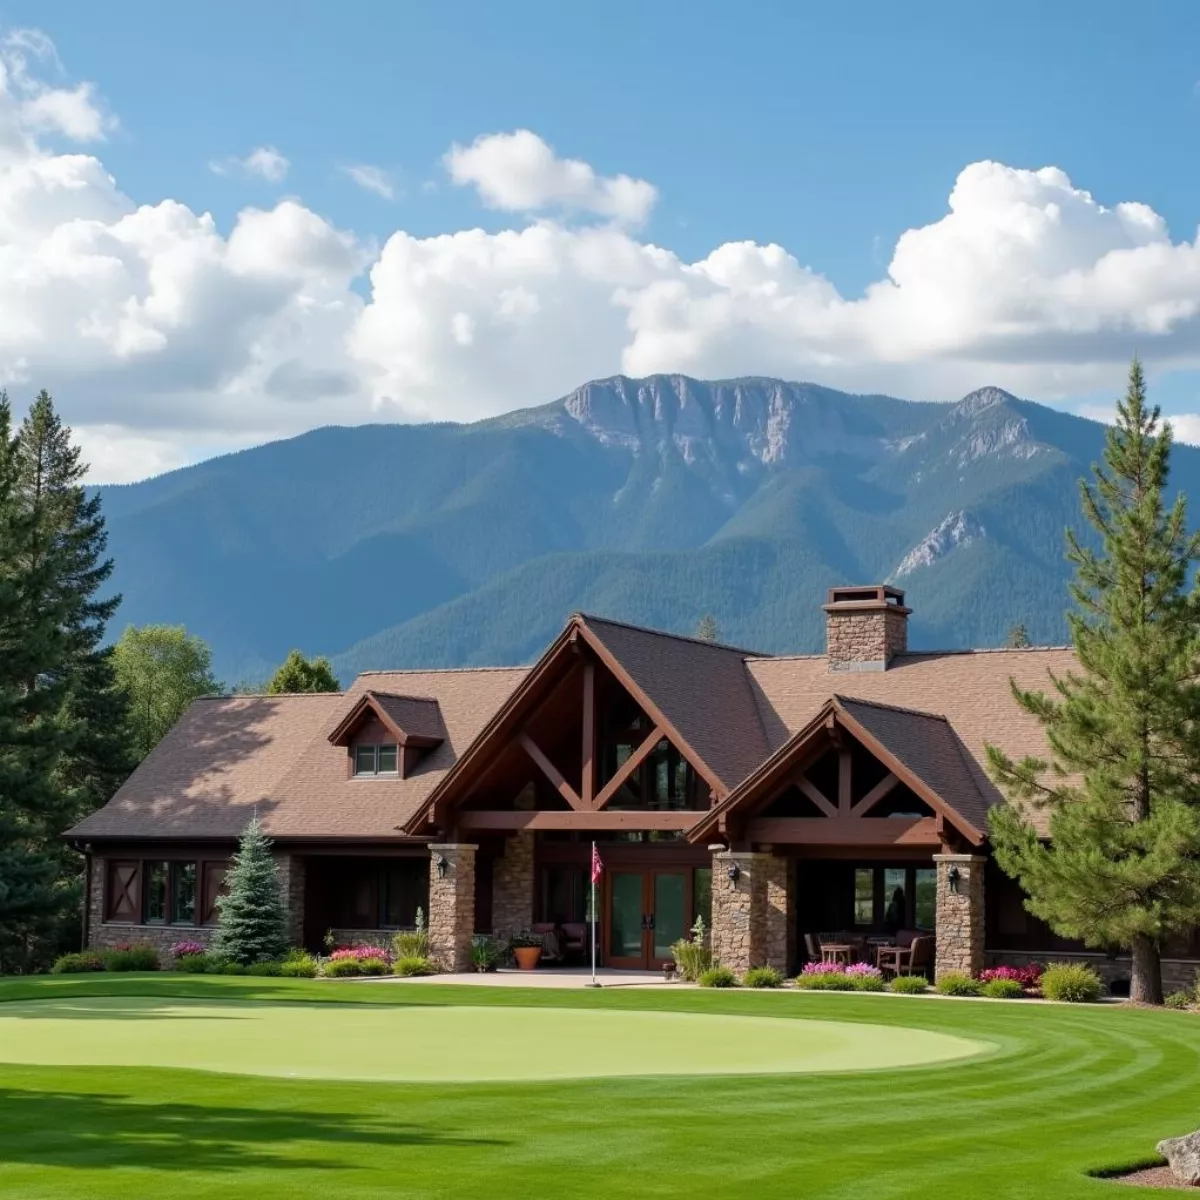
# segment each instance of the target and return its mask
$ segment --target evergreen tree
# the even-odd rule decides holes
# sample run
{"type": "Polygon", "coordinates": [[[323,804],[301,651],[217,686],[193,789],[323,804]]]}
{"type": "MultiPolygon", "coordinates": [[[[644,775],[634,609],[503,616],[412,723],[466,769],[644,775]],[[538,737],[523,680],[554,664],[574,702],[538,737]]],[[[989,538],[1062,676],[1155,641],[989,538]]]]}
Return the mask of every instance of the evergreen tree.
{"type": "Polygon", "coordinates": [[[17,451],[7,396],[0,392],[0,974],[22,972],[35,965],[46,936],[47,915],[57,911],[56,864],[49,850],[47,814],[54,803],[49,784],[58,742],[58,729],[46,693],[32,693],[27,683],[37,672],[40,660],[55,639],[52,621],[29,606],[32,582],[19,549],[28,541],[28,514],[19,506],[16,487],[17,451]]]}
{"type": "Polygon", "coordinates": [[[288,949],[287,914],[277,868],[271,853],[271,842],[263,832],[256,814],[240,837],[238,850],[225,877],[225,893],[219,900],[219,920],[212,946],[214,954],[244,965],[282,958],[288,949]]]}
{"type": "Polygon", "coordinates": [[[309,660],[294,648],[269,681],[266,690],[268,694],[335,692],[341,691],[340,682],[334,674],[329,658],[319,657],[309,660]]]}
{"type": "Polygon", "coordinates": [[[1182,494],[1168,509],[1164,499],[1172,437],[1157,407],[1147,407],[1142,369],[1135,359],[1114,428],[1108,430],[1103,465],[1094,466],[1094,482],[1081,482],[1083,510],[1100,537],[1095,550],[1068,532],[1068,555],[1076,570],[1068,622],[1080,669],[1052,679],[1054,695],[1012,688],[1018,704],[1043,724],[1051,751],[1048,759],[1028,758],[1016,764],[997,747],[987,747],[993,775],[1016,803],[993,809],[992,836],[998,862],[1027,891],[1029,909],[1059,933],[1098,947],[1132,950],[1132,998],[1149,1004],[1162,1002],[1160,947],[1163,939],[1200,923],[1200,747],[1197,743],[1200,713],[1200,596],[1190,582],[1200,554],[1200,535],[1189,534],[1182,494]],[[1050,843],[1042,842],[1019,803],[1028,801],[1048,814],[1050,843]]]}
{"type": "Polygon", "coordinates": [[[715,617],[711,614],[705,614],[700,620],[696,628],[695,635],[699,639],[711,642],[717,642],[719,635],[719,630],[715,617]]]}
{"type": "Polygon", "coordinates": [[[1006,638],[1005,647],[1011,649],[1021,649],[1029,647],[1031,643],[1027,628],[1024,623],[1018,623],[1010,628],[1006,638]]]}
{"type": "Polygon", "coordinates": [[[15,439],[7,399],[3,403],[4,476],[0,569],[7,598],[1,689],[11,718],[0,738],[7,746],[9,785],[2,791],[9,829],[19,829],[24,879],[40,881],[35,902],[28,888],[22,921],[7,926],[9,961],[24,956],[28,967],[73,940],[81,894],[81,860],[59,840],[62,831],[107,800],[130,770],[124,698],[115,686],[110,653],[103,645],[106,625],[120,598],[98,596],[112,571],[99,499],[88,495],[81,481],[87,469],[44,391],[35,400],[15,439]]]}
{"type": "Polygon", "coordinates": [[[189,634],[183,626],[149,625],[142,627],[128,626],[117,643],[114,652],[114,665],[118,684],[128,699],[132,745],[138,761],[146,756],[178,720],[190,704],[199,697],[220,692],[221,686],[211,673],[211,650],[200,637],[189,634]]]}

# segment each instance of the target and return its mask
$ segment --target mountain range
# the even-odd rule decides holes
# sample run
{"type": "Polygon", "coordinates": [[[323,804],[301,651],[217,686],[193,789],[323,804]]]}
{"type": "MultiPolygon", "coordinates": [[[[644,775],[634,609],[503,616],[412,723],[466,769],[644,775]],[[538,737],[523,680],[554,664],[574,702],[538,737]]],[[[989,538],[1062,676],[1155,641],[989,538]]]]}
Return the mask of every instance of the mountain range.
{"type": "MultiPolygon", "coordinates": [[[[760,377],[708,382],[680,376],[616,377],[587,383],[558,401],[477,423],[330,427],[208,461],[139,483],[101,488],[122,604],[115,624],[182,623],[213,646],[215,670],[230,683],[264,678],[291,648],[330,655],[344,681],[362,669],[529,661],[577,609],[688,633],[705,613],[715,616],[722,640],[777,653],[820,650],[824,590],[834,584],[892,581],[905,588],[913,609],[910,645],[931,648],[999,645],[1017,622],[1039,643],[1065,639],[1064,527],[1081,525],[1077,480],[1102,453],[1103,426],[987,387],[953,404],[912,402],[760,377]]],[[[1191,495],[1200,495],[1200,450],[1178,446],[1171,479],[1191,495]]]]}

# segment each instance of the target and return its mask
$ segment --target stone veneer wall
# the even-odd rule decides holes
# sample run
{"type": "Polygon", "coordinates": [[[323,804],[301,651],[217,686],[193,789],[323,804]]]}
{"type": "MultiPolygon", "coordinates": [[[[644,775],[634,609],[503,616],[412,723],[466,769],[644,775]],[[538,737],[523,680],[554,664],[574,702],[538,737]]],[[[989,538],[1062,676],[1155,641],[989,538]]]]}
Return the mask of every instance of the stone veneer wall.
{"type": "Polygon", "coordinates": [[[907,652],[907,614],[888,605],[863,611],[827,611],[827,645],[828,665],[831,670],[883,670],[894,655],[907,652]]]}
{"type": "Polygon", "coordinates": [[[475,865],[477,846],[463,843],[430,844],[429,931],[432,957],[442,970],[450,972],[464,972],[470,970],[470,953],[475,921],[475,865]],[[446,860],[445,875],[438,874],[438,857],[446,860]]]}
{"type": "Polygon", "coordinates": [[[986,860],[979,856],[955,854],[934,855],[937,874],[935,931],[936,939],[935,980],[950,971],[960,971],[975,975],[984,967],[984,871],[986,860]],[[959,875],[957,890],[951,888],[949,877],[951,868],[957,868],[959,875]]]}
{"type": "Polygon", "coordinates": [[[503,856],[495,860],[493,866],[493,905],[492,926],[495,936],[504,937],[530,928],[533,923],[534,899],[534,835],[532,831],[523,831],[509,838],[505,844],[503,856]]]}
{"type": "MultiPolygon", "coordinates": [[[[182,941],[195,941],[207,945],[215,935],[216,927],[212,925],[152,925],[104,921],[104,891],[107,869],[105,859],[92,859],[88,904],[88,945],[92,948],[102,949],[133,942],[152,944],[163,959],[169,946],[182,941]]],[[[277,855],[276,860],[288,913],[288,937],[295,944],[302,944],[304,911],[304,860],[293,856],[277,855]]]]}
{"type": "Polygon", "coordinates": [[[713,912],[712,945],[715,960],[740,974],[755,966],[770,965],[786,972],[787,966],[793,869],[789,861],[764,852],[722,851],[713,855],[713,912]],[[732,865],[738,866],[738,877],[735,882],[728,877],[732,865]]]}

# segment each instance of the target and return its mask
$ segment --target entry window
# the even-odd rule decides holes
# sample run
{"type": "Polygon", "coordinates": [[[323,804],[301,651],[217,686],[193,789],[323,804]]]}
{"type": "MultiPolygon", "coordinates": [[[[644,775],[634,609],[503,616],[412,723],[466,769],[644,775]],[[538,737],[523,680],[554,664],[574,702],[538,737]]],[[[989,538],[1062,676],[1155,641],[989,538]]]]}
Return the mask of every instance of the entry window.
{"type": "Polygon", "coordinates": [[[908,908],[907,897],[907,881],[908,873],[905,868],[886,868],[884,872],[884,928],[889,932],[895,932],[906,925],[908,908]]]}
{"type": "Polygon", "coordinates": [[[934,930],[936,922],[936,871],[931,869],[918,869],[914,872],[915,878],[915,926],[921,930],[934,930]]]}
{"type": "Polygon", "coordinates": [[[356,776],[397,775],[398,748],[395,743],[380,744],[361,745],[355,746],[354,771],[356,776]]]}
{"type": "Polygon", "coordinates": [[[870,868],[857,868],[854,873],[854,925],[863,927],[874,925],[874,901],[875,871],[870,868]]]}
{"type": "Polygon", "coordinates": [[[166,861],[152,861],[145,864],[144,919],[145,924],[165,924],[167,920],[168,888],[169,867],[166,861]]]}
{"type": "Polygon", "coordinates": [[[712,929],[712,868],[696,868],[693,877],[693,901],[694,917],[702,917],[707,928],[712,929]]]}
{"type": "Polygon", "coordinates": [[[193,862],[172,862],[170,869],[170,892],[171,896],[170,913],[171,924],[195,925],[196,903],[197,864],[193,862]]]}

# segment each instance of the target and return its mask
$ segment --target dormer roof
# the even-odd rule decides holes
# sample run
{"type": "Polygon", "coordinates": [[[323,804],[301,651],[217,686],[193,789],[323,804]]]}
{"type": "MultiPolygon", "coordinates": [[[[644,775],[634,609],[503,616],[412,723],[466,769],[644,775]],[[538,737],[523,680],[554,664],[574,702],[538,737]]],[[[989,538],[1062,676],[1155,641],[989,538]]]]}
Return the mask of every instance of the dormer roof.
{"type": "Polygon", "coordinates": [[[375,719],[382,723],[395,738],[399,745],[428,749],[439,745],[447,738],[437,698],[406,695],[368,689],[355,698],[345,714],[327,737],[332,745],[350,745],[356,731],[368,720],[375,719]]]}

